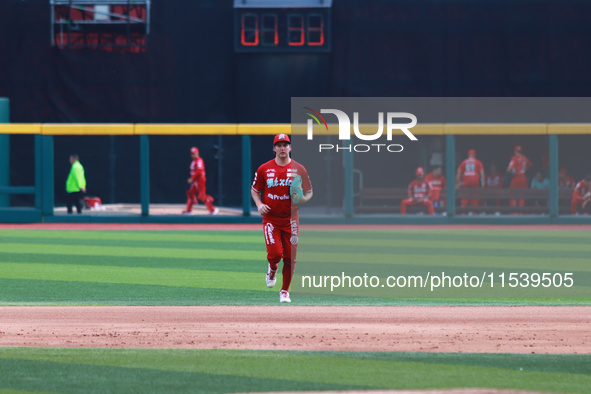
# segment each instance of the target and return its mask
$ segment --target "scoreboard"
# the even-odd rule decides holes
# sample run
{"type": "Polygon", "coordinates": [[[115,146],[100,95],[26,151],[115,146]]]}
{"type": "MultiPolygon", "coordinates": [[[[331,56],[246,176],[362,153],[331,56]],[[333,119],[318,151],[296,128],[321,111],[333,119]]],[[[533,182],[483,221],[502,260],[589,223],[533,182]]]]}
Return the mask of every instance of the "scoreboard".
{"type": "Polygon", "coordinates": [[[234,7],[234,15],[235,33],[234,37],[235,51],[244,53],[253,52],[265,53],[280,52],[329,52],[331,47],[331,0],[300,1],[244,0],[235,0],[234,7]]]}

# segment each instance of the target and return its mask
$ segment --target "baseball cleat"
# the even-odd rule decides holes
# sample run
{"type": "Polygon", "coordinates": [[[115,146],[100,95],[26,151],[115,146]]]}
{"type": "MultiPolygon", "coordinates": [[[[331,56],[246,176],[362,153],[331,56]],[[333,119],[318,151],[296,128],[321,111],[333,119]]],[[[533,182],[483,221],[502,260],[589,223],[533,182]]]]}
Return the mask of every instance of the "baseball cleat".
{"type": "Polygon", "coordinates": [[[280,303],[291,303],[291,300],[289,294],[286,290],[281,290],[280,293],[279,297],[280,303]]]}
{"type": "Polygon", "coordinates": [[[215,208],[211,213],[211,215],[217,215],[219,213],[219,209],[217,208],[215,208]]]}
{"type": "Polygon", "coordinates": [[[276,274],[277,270],[271,270],[270,265],[268,268],[268,271],[266,275],[266,283],[269,288],[273,288],[276,283],[276,274]]]}

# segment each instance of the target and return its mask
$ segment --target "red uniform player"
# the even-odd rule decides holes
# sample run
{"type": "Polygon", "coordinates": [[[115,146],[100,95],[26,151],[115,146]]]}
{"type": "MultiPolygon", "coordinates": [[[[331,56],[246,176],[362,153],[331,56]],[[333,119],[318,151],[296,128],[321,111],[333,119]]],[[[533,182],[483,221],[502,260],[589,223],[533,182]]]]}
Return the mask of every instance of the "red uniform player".
{"type": "Polygon", "coordinates": [[[430,173],[425,176],[425,181],[428,182],[431,189],[431,196],[430,198],[433,203],[435,207],[440,206],[445,206],[445,200],[442,199],[441,196],[442,191],[446,189],[447,185],[445,176],[443,175],[441,166],[436,166],[430,173]]]}
{"type": "MultiPolygon", "coordinates": [[[[509,187],[511,189],[527,189],[529,186],[526,173],[531,168],[532,164],[530,160],[526,156],[521,153],[521,146],[517,145],[514,148],[514,154],[507,168],[507,172],[511,174],[512,178],[509,187]]],[[[518,206],[522,207],[526,204],[524,199],[515,200],[517,199],[510,199],[510,206],[514,207],[518,206]]]]}
{"type": "Polygon", "coordinates": [[[219,209],[213,206],[214,198],[206,194],[206,179],[205,166],[203,160],[199,155],[199,149],[196,147],[192,147],[190,151],[193,160],[190,165],[190,176],[187,181],[191,186],[186,192],[187,198],[187,204],[186,209],[182,214],[192,214],[193,204],[196,204],[198,200],[203,202],[206,206],[210,214],[215,215],[219,213],[219,209]]]}
{"type": "MultiPolygon", "coordinates": [[[[484,173],[484,167],[481,161],[476,158],[476,152],[473,148],[468,151],[468,158],[463,161],[458,168],[456,175],[456,186],[463,189],[472,189],[484,187],[485,174],[484,173]]],[[[470,206],[478,206],[480,203],[480,199],[470,199],[470,206]]],[[[468,205],[468,199],[461,199],[461,206],[464,207],[468,205]]]]}
{"type": "Polygon", "coordinates": [[[298,213],[299,205],[310,200],[313,194],[310,180],[307,171],[304,166],[290,158],[291,145],[289,137],[285,134],[278,134],[274,139],[273,147],[276,157],[260,166],[256,171],[254,180],[252,185],[251,194],[259,212],[263,217],[263,228],[267,252],[268,268],[266,278],[267,287],[273,287],[276,282],[276,274],[279,262],[283,257],[283,268],[282,273],[283,281],[280,293],[280,302],[290,302],[289,289],[295,267],[299,233],[299,224],[298,213]],[[290,187],[292,180],[298,174],[302,180],[303,196],[297,204],[293,203],[290,196],[290,187]]]}
{"type": "Polygon", "coordinates": [[[591,175],[586,175],[584,179],[577,183],[573,192],[571,203],[571,213],[574,215],[578,213],[579,207],[584,209],[591,205],[591,175]]]}
{"type": "Polygon", "coordinates": [[[408,189],[408,198],[401,202],[401,213],[402,215],[406,214],[407,206],[410,205],[421,205],[426,206],[430,215],[434,215],[434,207],[432,201],[430,200],[431,188],[428,182],[424,178],[424,171],[422,167],[418,167],[416,170],[416,179],[411,182],[408,189]]]}
{"type": "Polygon", "coordinates": [[[576,183],[574,177],[568,174],[568,172],[566,168],[561,168],[559,172],[558,178],[559,180],[559,188],[564,189],[574,189],[576,185],[576,183]]]}

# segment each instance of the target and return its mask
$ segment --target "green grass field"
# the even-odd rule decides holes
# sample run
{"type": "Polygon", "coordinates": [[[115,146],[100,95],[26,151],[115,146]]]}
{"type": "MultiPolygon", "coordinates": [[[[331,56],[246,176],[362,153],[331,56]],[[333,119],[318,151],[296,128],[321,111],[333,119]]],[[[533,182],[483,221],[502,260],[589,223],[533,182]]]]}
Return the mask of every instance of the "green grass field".
{"type": "MultiPolygon", "coordinates": [[[[137,349],[0,348],[0,392],[203,392],[480,387],[560,392],[587,393],[591,384],[591,355],[452,354],[387,352],[379,353],[137,349]]],[[[277,289],[266,289],[263,280],[266,264],[262,231],[83,231],[1,230],[0,235],[0,305],[277,305],[277,289]]],[[[321,294],[292,295],[293,306],[304,305],[591,305],[590,277],[591,234],[580,231],[463,231],[457,230],[365,231],[307,231],[301,235],[298,270],[305,270],[310,262],[320,262],[326,266],[359,268],[392,270],[402,267],[424,270],[449,269],[489,269],[567,270],[575,274],[576,289],[557,298],[552,293],[546,298],[440,298],[400,299],[396,297],[349,296],[327,297],[321,294]]]]}

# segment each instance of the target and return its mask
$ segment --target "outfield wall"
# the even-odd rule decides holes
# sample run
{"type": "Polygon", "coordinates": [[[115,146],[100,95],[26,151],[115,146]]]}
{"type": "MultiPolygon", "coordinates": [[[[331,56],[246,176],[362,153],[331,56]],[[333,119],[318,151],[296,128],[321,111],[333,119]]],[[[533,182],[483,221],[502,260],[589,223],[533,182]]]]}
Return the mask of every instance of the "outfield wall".
{"type": "MultiPolygon", "coordinates": [[[[31,207],[4,207],[0,209],[0,220],[4,222],[108,221],[127,222],[258,222],[261,218],[251,217],[250,184],[254,168],[253,163],[263,162],[252,156],[252,140],[262,136],[266,142],[270,136],[282,132],[291,133],[291,124],[82,124],[0,123],[0,136],[30,135],[34,142],[34,161],[35,173],[31,184],[15,186],[0,185],[0,195],[23,194],[32,196],[35,204],[31,207]],[[240,198],[242,215],[230,217],[181,217],[177,215],[150,215],[151,192],[150,183],[155,181],[151,178],[150,153],[154,138],[167,136],[232,136],[240,139],[241,158],[235,162],[240,165],[240,198]],[[139,202],[141,206],[141,216],[110,217],[106,215],[99,217],[82,216],[78,217],[55,216],[56,194],[56,178],[64,175],[55,173],[54,138],[73,137],[110,136],[125,136],[133,139],[129,143],[136,144],[139,154],[129,158],[129,165],[137,168],[139,181],[139,202]]],[[[444,138],[446,176],[448,180],[447,198],[454,201],[455,185],[453,181],[458,161],[464,158],[464,152],[456,152],[462,145],[462,138],[533,136],[544,139],[548,149],[548,170],[551,188],[548,214],[534,217],[478,217],[472,218],[456,216],[454,203],[446,208],[447,217],[395,217],[373,216],[365,217],[354,213],[355,186],[351,182],[334,183],[344,189],[343,213],[334,217],[308,218],[309,222],[344,221],[382,223],[463,223],[467,222],[488,223],[512,222],[529,223],[591,223],[588,217],[559,216],[557,183],[559,163],[559,143],[562,138],[574,138],[585,135],[591,135],[591,124],[581,123],[560,123],[516,124],[504,123],[500,124],[421,124],[412,129],[417,136],[444,138]]],[[[352,177],[353,165],[346,166],[347,157],[354,157],[345,153],[343,162],[345,171],[344,178],[352,177]]],[[[1,174],[13,169],[0,168],[1,174]]],[[[320,200],[318,192],[315,200],[320,200]]],[[[233,177],[238,175],[234,170],[233,177]]]]}

